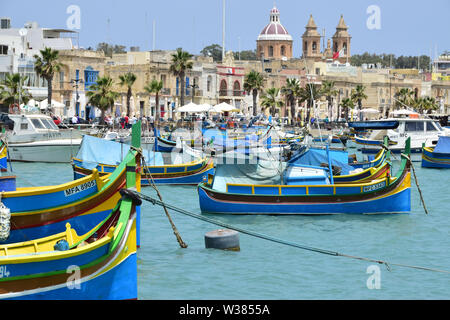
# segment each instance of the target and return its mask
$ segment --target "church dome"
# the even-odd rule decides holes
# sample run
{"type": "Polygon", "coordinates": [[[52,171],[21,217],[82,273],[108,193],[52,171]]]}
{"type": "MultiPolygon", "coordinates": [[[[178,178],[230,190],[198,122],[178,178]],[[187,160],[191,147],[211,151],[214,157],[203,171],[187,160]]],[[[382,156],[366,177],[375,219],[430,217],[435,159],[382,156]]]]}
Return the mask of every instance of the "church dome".
{"type": "Polygon", "coordinates": [[[270,22],[262,31],[258,37],[257,41],[264,40],[277,40],[292,41],[293,39],[284,26],[280,22],[280,12],[275,6],[270,13],[270,22]]]}

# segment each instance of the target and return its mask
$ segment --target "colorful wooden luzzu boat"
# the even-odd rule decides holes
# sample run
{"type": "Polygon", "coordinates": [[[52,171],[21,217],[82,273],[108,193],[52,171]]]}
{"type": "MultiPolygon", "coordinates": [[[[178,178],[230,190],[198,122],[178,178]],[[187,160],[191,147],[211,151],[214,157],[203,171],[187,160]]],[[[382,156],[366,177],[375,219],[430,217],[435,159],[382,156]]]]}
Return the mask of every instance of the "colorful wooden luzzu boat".
{"type": "MultiPolygon", "coordinates": [[[[150,186],[152,177],[155,184],[163,184],[196,185],[206,179],[208,174],[214,173],[214,162],[209,158],[198,158],[193,161],[189,161],[192,159],[189,155],[189,160],[184,160],[181,154],[180,159],[178,164],[165,164],[163,153],[144,150],[142,151],[143,163],[141,175],[141,186],[150,186]]],[[[89,136],[84,136],[80,149],[76,157],[72,159],[74,178],[78,179],[87,175],[91,174],[93,169],[97,169],[100,175],[108,174],[114,171],[122,158],[122,154],[126,153],[130,146],[128,145],[89,136]]]]}
{"type": "MultiPolygon", "coordinates": [[[[46,237],[30,241],[0,246],[0,264],[1,268],[0,285],[0,299],[63,300],[112,300],[137,299],[136,214],[136,206],[140,204],[138,199],[133,199],[125,193],[123,197],[117,201],[114,209],[99,223],[87,232],[83,233],[67,222],[65,231],[46,237]]],[[[139,179],[134,170],[128,170],[127,175],[127,188],[135,188],[139,191],[139,179]]],[[[130,158],[127,164],[131,167],[136,167],[136,161],[130,158]]]]}
{"type": "Polygon", "coordinates": [[[240,184],[226,183],[226,191],[220,191],[213,188],[215,177],[210,176],[208,181],[198,185],[199,200],[201,211],[205,213],[230,214],[263,214],[276,215],[283,214],[288,215],[297,214],[314,215],[337,214],[371,214],[408,213],[411,209],[410,140],[408,139],[399,170],[395,176],[389,176],[363,183],[329,184],[275,185],[240,184]]]}
{"type": "Polygon", "coordinates": [[[1,172],[5,172],[7,171],[8,157],[7,145],[3,139],[0,139],[0,170],[1,172]]]}
{"type": "MultiPolygon", "coordinates": [[[[59,185],[51,186],[18,188],[14,191],[1,192],[1,203],[10,210],[10,230],[8,234],[0,243],[11,243],[41,238],[53,234],[64,231],[66,223],[70,223],[79,233],[87,232],[109,215],[120,197],[119,191],[125,186],[129,162],[139,160],[141,155],[135,149],[131,149],[120,164],[109,175],[101,176],[97,170],[93,170],[90,174],[80,179],[59,185]]],[[[140,130],[136,125],[132,131],[140,142],[140,130]]]]}
{"type": "MultiPolygon", "coordinates": [[[[142,167],[141,178],[141,186],[148,186],[152,184],[152,178],[154,183],[160,185],[164,184],[183,185],[196,185],[205,180],[209,174],[213,174],[214,170],[214,162],[209,158],[203,158],[190,162],[176,165],[144,166],[142,167]]],[[[82,168],[82,160],[74,158],[73,161],[73,167],[75,179],[88,175],[92,173],[92,169],[82,168]]],[[[96,168],[102,176],[103,175],[115,170],[116,166],[104,164],[98,164],[96,168]]]]}
{"type": "Polygon", "coordinates": [[[438,141],[437,145],[434,147],[423,147],[422,154],[422,167],[429,168],[450,168],[450,137],[446,136],[441,136],[438,141]]]}

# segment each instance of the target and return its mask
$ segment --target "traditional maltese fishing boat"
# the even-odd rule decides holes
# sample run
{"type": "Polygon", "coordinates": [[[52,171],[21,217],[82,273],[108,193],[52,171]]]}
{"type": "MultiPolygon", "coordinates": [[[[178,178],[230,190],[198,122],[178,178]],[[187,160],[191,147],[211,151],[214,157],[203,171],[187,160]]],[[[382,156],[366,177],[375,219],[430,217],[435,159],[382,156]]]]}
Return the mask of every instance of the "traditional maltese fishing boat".
{"type": "MultiPolygon", "coordinates": [[[[210,158],[195,158],[193,161],[191,156],[189,156],[189,161],[182,155],[174,153],[168,156],[174,156],[174,159],[167,160],[162,153],[147,150],[143,150],[142,153],[144,165],[141,174],[141,186],[147,186],[152,184],[152,179],[155,184],[163,184],[196,185],[205,179],[210,174],[214,173],[214,164],[210,158]]],[[[84,136],[80,149],[77,155],[73,160],[74,178],[78,179],[92,173],[95,168],[102,175],[108,174],[112,172],[117,168],[117,163],[123,160],[123,155],[130,149],[129,145],[102,139],[90,136],[84,136]]]]}
{"type": "MultiPolygon", "coordinates": [[[[78,228],[66,222],[65,231],[42,238],[30,241],[10,244],[0,246],[0,299],[29,299],[36,300],[45,299],[56,300],[60,299],[69,300],[108,300],[137,299],[136,214],[136,207],[140,205],[140,200],[128,196],[128,192],[123,192],[123,197],[116,202],[114,209],[110,211],[102,221],[86,232],[80,232],[78,228]]],[[[135,170],[127,170],[127,188],[135,188],[139,191],[139,182],[135,170]]],[[[126,165],[135,168],[137,163],[130,158],[126,165]]]]}
{"type": "Polygon", "coordinates": [[[7,167],[8,155],[7,145],[3,139],[0,139],[0,170],[1,172],[5,172],[7,171],[7,167]]]}
{"type": "MultiPolygon", "coordinates": [[[[116,205],[120,196],[119,191],[125,186],[126,178],[129,167],[129,163],[139,161],[140,154],[134,147],[125,156],[122,162],[118,164],[114,171],[102,177],[97,170],[93,170],[89,175],[71,182],[53,186],[18,188],[13,187],[1,193],[1,201],[0,206],[10,217],[5,225],[1,227],[0,243],[10,243],[30,240],[45,237],[49,235],[64,231],[66,223],[70,223],[79,233],[85,233],[107,217],[116,205]]],[[[140,128],[136,125],[133,129],[133,133],[137,140],[137,147],[139,147],[140,139],[140,128]]]]}
{"type": "Polygon", "coordinates": [[[440,136],[438,141],[435,147],[423,147],[422,156],[422,167],[429,168],[450,168],[450,136],[440,136]]]}
{"type": "Polygon", "coordinates": [[[259,172],[257,176],[251,177],[250,172],[241,172],[240,177],[234,176],[228,172],[222,172],[218,166],[215,176],[209,176],[208,181],[200,184],[198,188],[200,207],[203,213],[232,214],[266,214],[273,215],[284,214],[288,215],[297,214],[313,215],[336,214],[373,214],[406,213],[411,211],[410,141],[408,138],[399,170],[395,176],[391,176],[390,172],[385,177],[364,182],[335,183],[332,174],[329,179],[323,168],[299,168],[290,173],[280,170],[277,175],[269,176],[259,172]]]}

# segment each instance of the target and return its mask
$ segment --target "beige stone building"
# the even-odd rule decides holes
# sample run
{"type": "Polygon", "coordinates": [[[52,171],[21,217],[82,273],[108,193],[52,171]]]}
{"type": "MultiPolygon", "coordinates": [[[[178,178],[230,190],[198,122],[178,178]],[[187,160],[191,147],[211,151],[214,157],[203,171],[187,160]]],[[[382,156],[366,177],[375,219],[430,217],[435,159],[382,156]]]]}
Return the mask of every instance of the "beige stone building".
{"type": "MultiPolygon", "coordinates": [[[[180,96],[181,92],[180,81],[170,70],[172,55],[176,51],[149,51],[147,52],[129,52],[122,54],[114,54],[105,68],[105,73],[113,78],[115,85],[115,90],[121,93],[121,97],[116,112],[121,113],[126,112],[127,104],[126,100],[127,88],[119,85],[120,81],[119,76],[129,72],[133,73],[138,77],[132,87],[132,97],[130,103],[130,113],[137,115],[155,116],[156,112],[156,99],[155,94],[150,94],[143,88],[153,80],[157,80],[163,82],[163,88],[159,96],[159,106],[162,117],[176,119],[180,116],[176,111],[180,104],[180,96]]],[[[193,57],[193,69],[186,71],[185,88],[185,104],[192,102],[199,104],[209,103],[213,105],[218,103],[217,92],[218,94],[217,73],[217,69],[211,58],[201,57],[193,57]]]]}
{"type": "Polygon", "coordinates": [[[70,117],[77,115],[82,118],[86,118],[94,115],[92,108],[89,104],[86,95],[90,85],[96,82],[97,78],[104,75],[106,57],[103,52],[79,49],[74,49],[70,50],[59,50],[59,61],[62,65],[60,72],[55,74],[52,85],[53,93],[53,100],[63,103],[66,107],[62,108],[56,108],[55,113],[62,117],[70,117]]]}

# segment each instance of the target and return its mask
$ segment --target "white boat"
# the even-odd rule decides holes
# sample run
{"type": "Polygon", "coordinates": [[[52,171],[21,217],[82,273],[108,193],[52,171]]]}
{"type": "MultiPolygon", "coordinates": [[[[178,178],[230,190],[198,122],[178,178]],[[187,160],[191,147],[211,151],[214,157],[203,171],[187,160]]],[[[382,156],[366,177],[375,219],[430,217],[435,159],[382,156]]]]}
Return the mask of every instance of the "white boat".
{"type": "Polygon", "coordinates": [[[399,125],[396,129],[373,130],[368,138],[358,138],[362,144],[358,144],[358,148],[361,148],[362,153],[370,154],[377,153],[381,147],[378,145],[371,144],[370,141],[375,141],[382,140],[385,135],[395,144],[388,148],[394,153],[400,153],[404,150],[406,141],[408,137],[411,137],[411,156],[413,161],[418,159],[415,154],[421,155],[423,146],[428,147],[432,147],[436,145],[440,135],[444,135],[445,132],[438,122],[432,119],[424,118],[391,118],[393,119],[375,120],[370,122],[375,122],[379,121],[383,122],[390,121],[398,121],[399,125]],[[368,144],[364,144],[364,140],[368,140],[368,144]]]}
{"type": "Polygon", "coordinates": [[[6,137],[8,144],[9,157],[13,161],[36,162],[63,163],[70,163],[72,156],[76,155],[80,146],[83,134],[79,131],[73,129],[61,130],[56,126],[51,117],[41,114],[8,114],[9,118],[14,121],[14,126],[13,130],[7,130],[6,137]]]}

